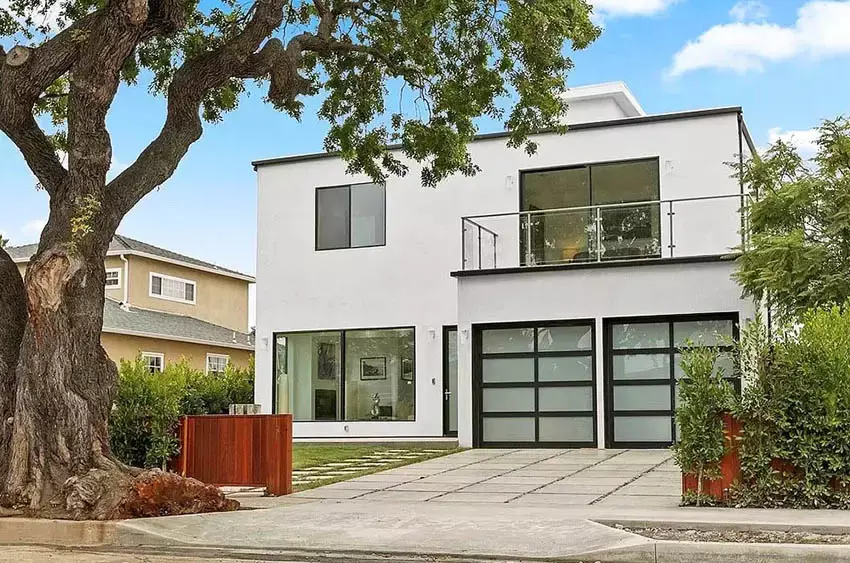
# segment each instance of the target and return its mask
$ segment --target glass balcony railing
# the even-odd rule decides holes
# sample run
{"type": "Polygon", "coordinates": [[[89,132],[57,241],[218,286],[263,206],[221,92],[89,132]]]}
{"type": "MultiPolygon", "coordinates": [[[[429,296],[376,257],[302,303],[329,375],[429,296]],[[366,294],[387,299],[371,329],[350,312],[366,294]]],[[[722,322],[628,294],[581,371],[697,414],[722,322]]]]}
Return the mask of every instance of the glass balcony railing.
{"type": "Polygon", "coordinates": [[[471,216],[462,218],[463,270],[507,268],[638,259],[651,259],[726,254],[742,244],[743,197],[740,193],[719,196],[625,203],[471,216]]]}

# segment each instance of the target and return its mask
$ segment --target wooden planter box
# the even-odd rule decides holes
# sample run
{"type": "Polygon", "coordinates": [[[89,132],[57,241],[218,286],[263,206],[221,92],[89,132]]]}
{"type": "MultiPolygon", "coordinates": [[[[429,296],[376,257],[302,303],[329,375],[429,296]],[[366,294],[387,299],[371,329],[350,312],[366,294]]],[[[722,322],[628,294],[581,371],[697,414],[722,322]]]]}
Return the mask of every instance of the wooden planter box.
{"type": "Polygon", "coordinates": [[[179,429],[181,448],[180,454],[170,465],[172,469],[186,477],[192,477],[205,483],[221,486],[244,486],[265,487],[268,494],[276,496],[292,493],[292,414],[280,415],[219,415],[185,416],[181,418],[179,429]]]}
{"type": "MultiPolygon", "coordinates": [[[[733,484],[740,479],[741,466],[737,442],[741,432],[741,423],[730,414],[725,412],[722,416],[724,427],[724,433],[728,446],[728,451],[722,459],[720,465],[721,477],[716,479],[703,478],[701,494],[722,501],[728,500],[729,492],[733,484]]],[[[700,492],[698,475],[682,473],[682,489],[683,495],[688,492],[695,493],[700,492]]]]}

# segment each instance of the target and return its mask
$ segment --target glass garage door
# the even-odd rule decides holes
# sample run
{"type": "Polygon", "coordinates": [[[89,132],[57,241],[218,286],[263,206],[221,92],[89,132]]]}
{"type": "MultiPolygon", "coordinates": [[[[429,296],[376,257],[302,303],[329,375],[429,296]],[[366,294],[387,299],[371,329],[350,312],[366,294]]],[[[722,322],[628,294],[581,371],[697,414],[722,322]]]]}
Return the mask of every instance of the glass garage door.
{"type": "Polygon", "coordinates": [[[476,366],[475,379],[476,445],[495,447],[596,447],[594,331],[592,322],[570,323],[523,325],[504,325],[478,328],[474,330],[476,366]]]}
{"type": "Polygon", "coordinates": [[[677,402],[677,381],[684,376],[680,366],[680,351],[689,341],[695,345],[720,346],[725,352],[719,359],[717,365],[723,368],[725,376],[739,390],[739,381],[735,376],[729,343],[737,328],[737,315],[713,315],[709,316],[620,320],[606,322],[606,443],[608,447],[667,447],[673,443],[677,432],[674,415],[677,402]]]}

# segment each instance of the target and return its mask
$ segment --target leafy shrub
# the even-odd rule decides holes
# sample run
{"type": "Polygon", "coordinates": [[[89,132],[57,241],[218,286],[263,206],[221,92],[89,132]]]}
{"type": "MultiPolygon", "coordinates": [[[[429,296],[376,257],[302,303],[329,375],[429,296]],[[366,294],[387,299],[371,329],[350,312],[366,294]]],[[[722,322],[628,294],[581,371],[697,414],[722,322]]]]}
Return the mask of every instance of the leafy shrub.
{"type": "Polygon", "coordinates": [[[193,369],[184,361],[168,365],[162,372],[150,373],[142,358],[131,362],[123,361],[119,365],[118,388],[110,419],[110,440],[113,453],[126,464],[143,467],[162,467],[180,451],[177,431],[180,415],[226,414],[231,403],[253,403],[254,367],[252,360],[247,370],[229,366],[223,374],[209,374],[193,369]]]}
{"type": "Polygon", "coordinates": [[[680,439],[673,448],[674,458],[684,473],[697,475],[699,489],[694,498],[695,504],[701,504],[703,478],[719,478],[720,462],[727,450],[721,414],[732,410],[734,399],[734,390],[724,378],[724,369],[716,363],[722,352],[717,347],[695,347],[690,345],[682,351],[681,366],[685,376],[678,382],[680,403],[676,411],[676,419],[680,429],[680,439]]]}
{"type": "Polygon", "coordinates": [[[740,346],[741,364],[748,372],[740,406],[736,413],[742,422],[743,430],[740,442],[742,469],[742,484],[735,494],[737,504],[745,506],[820,508],[849,508],[850,502],[847,486],[850,481],[850,308],[846,306],[810,310],[803,315],[801,324],[783,332],[774,342],[769,339],[762,328],[753,326],[744,332],[740,346]]]}

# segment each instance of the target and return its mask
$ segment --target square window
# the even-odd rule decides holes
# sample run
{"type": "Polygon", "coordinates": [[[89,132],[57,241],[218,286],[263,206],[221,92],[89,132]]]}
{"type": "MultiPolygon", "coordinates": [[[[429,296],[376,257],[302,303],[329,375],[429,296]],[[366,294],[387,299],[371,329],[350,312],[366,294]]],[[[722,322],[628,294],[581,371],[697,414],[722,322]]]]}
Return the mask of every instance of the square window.
{"type": "Polygon", "coordinates": [[[320,188],[316,189],[316,250],[323,250],[378,246],[385,245],[386,230],[385,203],[385,188],[383,184],[368,183],[361,184],[320,188]]]}
{"type": "Polygon", "coordinates": [[[223,374],[228,366],[230,358],[226,355],[211,354],[207,354],[206,359],[206,372],[209,374],[223,374]]]}
{"type": "Polygon", "coordinates": [[[121,269],[107,269],[105,273],[105,287],[108,289],[113,289],[120,288],[121,269]]]}
{"type": "Polygon", "coordinates": [[[157,353],[143,352],[142,357],[145,362],[147,368],[150,373],[162,372],[164,368],[164,354],[157,353]]]}

